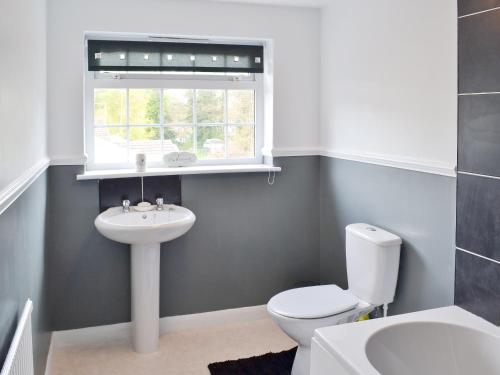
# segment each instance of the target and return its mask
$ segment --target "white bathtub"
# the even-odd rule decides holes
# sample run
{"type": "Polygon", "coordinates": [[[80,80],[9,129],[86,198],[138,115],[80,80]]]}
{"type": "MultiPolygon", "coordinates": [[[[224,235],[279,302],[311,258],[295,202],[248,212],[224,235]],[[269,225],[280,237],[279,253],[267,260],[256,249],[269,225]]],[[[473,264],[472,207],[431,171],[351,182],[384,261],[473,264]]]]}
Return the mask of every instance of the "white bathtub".
{"type": "Polygon", "coordinates": [[[311,375],[470,375],[474,374],[489,375],[500,375],[500,328],[456,306],[443,308],[356,323],[317,329],[312,341],[311,364],[311,375]]]}

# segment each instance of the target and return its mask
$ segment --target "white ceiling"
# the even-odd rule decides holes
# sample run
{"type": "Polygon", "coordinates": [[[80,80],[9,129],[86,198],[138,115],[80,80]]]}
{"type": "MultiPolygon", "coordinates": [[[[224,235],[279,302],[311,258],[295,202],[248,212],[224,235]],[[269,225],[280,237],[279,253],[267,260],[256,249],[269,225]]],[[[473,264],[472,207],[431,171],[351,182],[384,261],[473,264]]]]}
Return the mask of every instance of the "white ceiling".
{"type": "Polygon", "coordinates": [[[332,0],[209,0],[212,1],[221,2],[244,3],[252,4],[273,5],[289,6],[306,7],[310,7],[319,8],[325,5],[332,0]]]}

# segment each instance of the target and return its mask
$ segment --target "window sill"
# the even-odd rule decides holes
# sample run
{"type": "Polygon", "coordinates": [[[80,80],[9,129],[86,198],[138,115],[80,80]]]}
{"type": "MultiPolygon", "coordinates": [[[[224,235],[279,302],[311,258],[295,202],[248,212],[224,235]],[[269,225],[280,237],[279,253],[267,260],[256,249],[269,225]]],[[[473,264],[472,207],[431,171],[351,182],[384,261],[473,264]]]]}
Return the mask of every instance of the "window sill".
{"type": "Polygon", "coordinates": [[[144,172],[138,172],[132,169],[106,170],[99,170],[87,171],[82,174],[77,175],[77,180],[113,179],[118,178],[142,177],[155,176],[182,175],[209,174],[245,173],[274,172],[281,172],[281,167],[271,166],[263,164],[251,164],[245,165],[240,165],[195,166],[186,167],[166,168],[149,168],[144,172]]]}

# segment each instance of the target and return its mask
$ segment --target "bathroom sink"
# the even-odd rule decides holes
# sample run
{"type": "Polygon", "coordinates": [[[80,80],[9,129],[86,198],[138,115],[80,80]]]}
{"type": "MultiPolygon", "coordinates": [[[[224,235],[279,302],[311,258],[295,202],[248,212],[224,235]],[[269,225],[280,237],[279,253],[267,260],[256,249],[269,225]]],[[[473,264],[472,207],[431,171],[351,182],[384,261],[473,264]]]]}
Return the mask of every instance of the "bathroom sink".
{"type": "Polygon", "coordinates": [[[159,292],[160,270],[160,255],[161,243],[173,240],[185,234],[193,225],[196,219],[195,215],[189,209],[174,205],[162,205],[162,210],[140,211],[132,206],[126,213],[122,207],[113,207],[100,214],[95,220],[95,226],[102,235],[112,240],[131,245],[131,297],[132,333],[134,349],[139,353],[150,353],[157,350],[159,339],[159,292]]]}
{"type": "Polygon", "coordinates": [[[160,211],[155,210],[144,212],[137,211],[132,207],[129,212],[123,212],[122,207],[113,207],[100,214],[95,220],[95,226],[101,234],[110,239],[121,243],[132,244],[160,243],[172,240],[184,234],[191,228],[195,221],[195,215],[188,209],[180,206],[172,205],[166,205],[164,209],[160,211]]]}

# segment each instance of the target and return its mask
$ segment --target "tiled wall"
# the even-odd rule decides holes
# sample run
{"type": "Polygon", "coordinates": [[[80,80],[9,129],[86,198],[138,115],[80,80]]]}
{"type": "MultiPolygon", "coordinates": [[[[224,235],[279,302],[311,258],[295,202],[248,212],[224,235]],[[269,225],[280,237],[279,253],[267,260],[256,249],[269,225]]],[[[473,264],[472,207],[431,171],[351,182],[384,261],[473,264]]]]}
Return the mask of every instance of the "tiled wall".
{"type": "Polygon", "coordinates": [[[181,181],[180,176],[152,176],[141,179],[140,177],[132,178],[106,179],[99,181],[99,201],[100,211],[102,212],[111,207],[121,206],[123,200],[128,199],[133,207],[142,201],[155,204],[157,198],[163,198],[165,204],[175,204],[182,205],[181,194],[181,181]]]}
{"type": "Polygon", "coordinates": [[[458,38],[459,50],[459,97],[457,206],[455,303],[460,306],[491,321],[496,324],[500,324],[500,0],[459,0],[458,38]]]}

